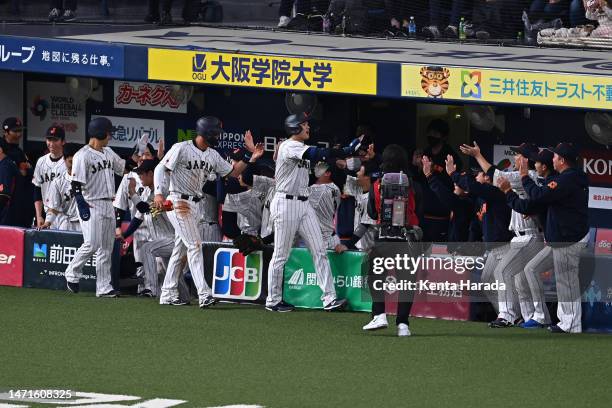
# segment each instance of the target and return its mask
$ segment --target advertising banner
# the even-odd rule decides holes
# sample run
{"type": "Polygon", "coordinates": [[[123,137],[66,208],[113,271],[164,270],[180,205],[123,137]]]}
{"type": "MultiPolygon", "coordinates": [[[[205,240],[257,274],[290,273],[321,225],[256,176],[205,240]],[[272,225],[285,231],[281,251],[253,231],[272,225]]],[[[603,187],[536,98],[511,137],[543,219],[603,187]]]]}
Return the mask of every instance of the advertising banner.
{"type": "Polygon", "coordinates": [[[187,105],[189,101],[182,95],[176,92],[177,87],[167,84],[125,81],[114,81],[114,108],[119,109],[128,109],[178,113],[187,113],[187,105]]]}
{"type": "Polygon", "coordinates": [[[124,74],[124,47],[120,45],[98,42],[83,42],[60,40],[51,40],[28,37],[0,36],[0,69],[9,70],[47,73],[96,77],[122,78],[124,74]]]}
{"type": "Polygon", "coordinates": [[[514,159],[515,153],[510,149],[511,145],[499,145],[495,144],[493,151],[493,163],[501,170],[506,170],[511,171],[514,167],[514,159]]]}
{"type": "Polygon", "coordinates": [[[153,80],[165,80],[206,84],[228,85],[309,91],[375,95],[377,91],[377,64],[369,63],[300,58],[195,51],[161,49],[149,48],[148,53],[148,79],[153,80]]]}
{"type": "Polygon", "coordinates": [[[607,255],[612,256],[612,229],[598,228],[596,234],[595,240],[594,251],[595,255],[607,255]]]}
{"type": "Polygon", "coordinates": [[[589,200],[588,204],[589,208],[605,209],[609,210],[612,209],[612,188],[594,187],[589,187],[589,200]]]}
{"type": "Polygon", "coordinates": [[[583,331],[590,332],[612,332],[612,229],[597,229],[594,245],[594,268],[592,277],[585,283],[581,278],[581,287],[585,287],[582,297],[583,305],[583,315],[582,317],[583,331]]]}
{"type": "Polygon", "coordinates": [[[44,141],[46,132],[49,127],[55,125],[63,127],[66,134],[66,142],[85,144],[86,126],[86,103],[78,101],[71,96],[68,88],[64,83],[38,82],[28,81],[27,86],[27,102],[28,106],[27,117],[27,141],[44,141]]]}
{"type": "MultiPolygon", "coordinates": [[[[24,273],[23,286],[27,287],[53,289],[62,290],[66,289],[66,282],[64,276],[65,269],[72,260],[83,241],[82,233],[48,230],[28,230],[25,234],[24,257],[24,273]]],[[[86,264],[83,270],[83,276],[80,282],[81,291],[95,292],[96,280],[96,273],[95,268],[97,260],[95,254],[86,264]]],[[[113,252],[112,273],[114,286],[118,289],[119,260],[118,244],[113,252]]]]}
{"type": "MultiPolygon", "coordinates": [[[[109,146],[123,148],[133,148],[144,133],[149,134],[149,142],[157,149],[160,140],[164,139],[164,120],[159,120],[138,118],[134,118],[111,116],[106,116],[118,130],[112,136],[112,138],[109,142],[109,146]]],[[[99,115],[92,115],[91,120],[101,116],[99,115]]]]}
{"type": "Polygon", "coordinates": [[[440,66],[410,65],[402,65],[401,95],[405,97],[427,98],[435,100],[458,100],[466,102],[486,102],[573,107],[595,109],[612,109],[612,76],[595,76],[542,72],[534,72],[440,66]]]}
{"type": "MultiPolygon", "coordinates": [[[[415,294],[414,301],[411,312],[411,316],[433,318],[439,318],[447,320],[462,320],[466,321],[470,319],[471,298],[470,293],[461,289],[451,290],[441,289],[418,290],[415,294]]],[[[439,283],[446,282],[459,284],[463,280],[467,279],[471,275],[471,270],[467,270],[462,273],[452,270],[436,267],[434,262],[434,266],[425,270],[420,270],[418,274],[418,279],[422,280],[426,280],[432,283],[439,283]]],[[[451,256],[446,251],[444,246],[439,245],[433,248],[433,252],[441,255],[447,257],[451,256]]]]}
{"type": "Polygon", "coordinates": [[[253,252],[246,257],[230,244],[226,243],[204,243],[203,246],[205,278],[212,289],[212,294],[215,298],[235,302],[243,302],[264,304],[267,296],[267,275],[268,267],[272,254],[272,248],[267,248],[262,251],[253,252]]]}
{"type": "Polygon", "coordinates": [[[589,181],[593,184],[612,185],[612,151],[603,149],[601,150],[581,150],[580,155],[583,159],[583,170],[589,177],[589,181]]]}
{"type": "Polygon", "coordinates": [[[0,226],[0,235],[2,238],[0,241],[0,286],[12,286],[21,287],[23,283],[24,242],[24,230],[19,228],[0,226]]]}
{"type": "MultiPolygon", "coordinates": [[[[367,256],[363,253],[349,251],[339,255],[335,253],[328,251],[335,287],[339,298],[344,298],[348,300],[347,310],[371,312],[371,301],[366,282],[367,256]]],[[[317,276],[310,253],[306,248],[293,248],[284,269],[284,279],[283,300],[298,307],[311,308],[323,308],[321,298],[322,292],[317,283],[317,276]]]]}

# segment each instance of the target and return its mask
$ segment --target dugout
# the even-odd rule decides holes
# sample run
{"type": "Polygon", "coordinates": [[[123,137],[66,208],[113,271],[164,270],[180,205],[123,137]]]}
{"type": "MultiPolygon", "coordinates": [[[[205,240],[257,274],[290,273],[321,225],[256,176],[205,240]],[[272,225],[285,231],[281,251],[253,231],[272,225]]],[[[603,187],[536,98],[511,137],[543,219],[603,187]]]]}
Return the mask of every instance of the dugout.
{"type": "Polygon", "coordinates": [[[67,140],[85,143],[85,125],[93,115],[108,115],[121,129],[110,145],[126,155],[141,133],[148,130],[156,142],[163,137],[167,146],[193,136],[195,120],[203,113],[220,116],[225,126],[219,149],[226,150],[241,146],[245,129],[251,129],[271,154],[275,139],[284,136],[282,124],[289,109],[313,108],[314,123],[313,140],[320,143],[340,142],[354,136],[358,124],[373,127],[379,152],[388,143],[400,143],[409,149],[425,145],[424,129],[432,118],[443,118],[451,125],[450,145],[477,140],[486,156],[503,165],[508,155],[507,146],[527,141],[549,147],[562,140],[579,144],[591,182],[590,216],[592,227],[612,227],[612,155],[602,142],[609,143],[612,102],[612,57],[604,51],[588,51],[417,41],[401,41],[211,27],[156,28],[135,26],[61,25],[4,25],[0,41],[0,85],[0,105],[5,116],[23,116],[26,127],[25,148],[35,157],[44,149],[44,130],[54,122],[66,125],[67,140]]]}

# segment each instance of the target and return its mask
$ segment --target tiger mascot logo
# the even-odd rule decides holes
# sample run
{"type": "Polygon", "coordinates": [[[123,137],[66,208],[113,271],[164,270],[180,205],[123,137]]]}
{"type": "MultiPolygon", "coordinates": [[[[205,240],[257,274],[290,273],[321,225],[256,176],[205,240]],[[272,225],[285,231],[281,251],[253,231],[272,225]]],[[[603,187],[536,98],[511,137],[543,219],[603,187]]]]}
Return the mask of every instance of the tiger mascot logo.
{"type": "Polygon", "coordinates": [[[422,88],[427,95],[434,98],[441,98],[447,91],[449,87],[449,83],[450,71],[446,68],[435,66],[430,66],[426,67],[422,67],[420,71],[421,77],[422,75],[421,84],[422,88]]]}

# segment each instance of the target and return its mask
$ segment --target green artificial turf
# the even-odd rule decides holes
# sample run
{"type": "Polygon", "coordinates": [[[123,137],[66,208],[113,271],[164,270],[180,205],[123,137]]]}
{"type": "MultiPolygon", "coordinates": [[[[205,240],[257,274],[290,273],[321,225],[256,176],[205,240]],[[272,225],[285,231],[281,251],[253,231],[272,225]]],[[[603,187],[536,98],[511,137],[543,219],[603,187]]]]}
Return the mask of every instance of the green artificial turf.
{"type": "Polygon", "coordinates": [[[395,326],[373,333],[363,333],[361,327],[369,319],[365,313],[330,313],[300,310],[292,313],[274,314],[259,307],[223,303],[204,311],[193,306],[181,307],[159,306],[154,300],[137,298],[97,299],[90,294],[71,295],[57,291],[0,287],[0,389],[19,388],[47,389],[52,388],[156,398],[182,399],[189,402],[179,406],[208,407],[238,404],[249,404],[280,408],[307,407],[609,407],[612,375],[612,337],[604,335],[553,335],[544,330],[490,329],[483,323],[415,319],[411,321],[412,338],[396,338],[395,326]]]}

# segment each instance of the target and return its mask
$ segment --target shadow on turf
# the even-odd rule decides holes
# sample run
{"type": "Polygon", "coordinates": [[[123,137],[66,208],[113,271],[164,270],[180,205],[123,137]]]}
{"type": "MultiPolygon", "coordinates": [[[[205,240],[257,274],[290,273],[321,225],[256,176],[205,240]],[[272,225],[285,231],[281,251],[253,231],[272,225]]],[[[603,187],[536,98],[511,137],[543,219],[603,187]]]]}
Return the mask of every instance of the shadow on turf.
{"type": "MultiPolygon", "coordinates": [[[[418,332],[411,335],[410,338],[430,338],[447,337],[472,338],[509,339],[519,339],[522,341],[526,341],[526,336],[530,336],[528,340],[541,341],[546,341],[560,339],[571,339],[571,341],[586,341],[591,342],[595,339],[603,341],[609,341],[609,335],[593,333],[571,334],[554,334],[545,332],[545,330],[529,332],[523,329],[523,331],[503,332],[499,331],[498,334],[490,333],[459,333],[455,332],[443,333],[426,333],[422,334],[418,332]],[[544,335],[536,335],[541,332],[544,335]]],[[[365,333],[353,334],[354,336],[361,335],[367,335],[375,337],[383,337],[398,338],[394,329],[386,333],[381,332],[364,334],[365,333]]]]}

